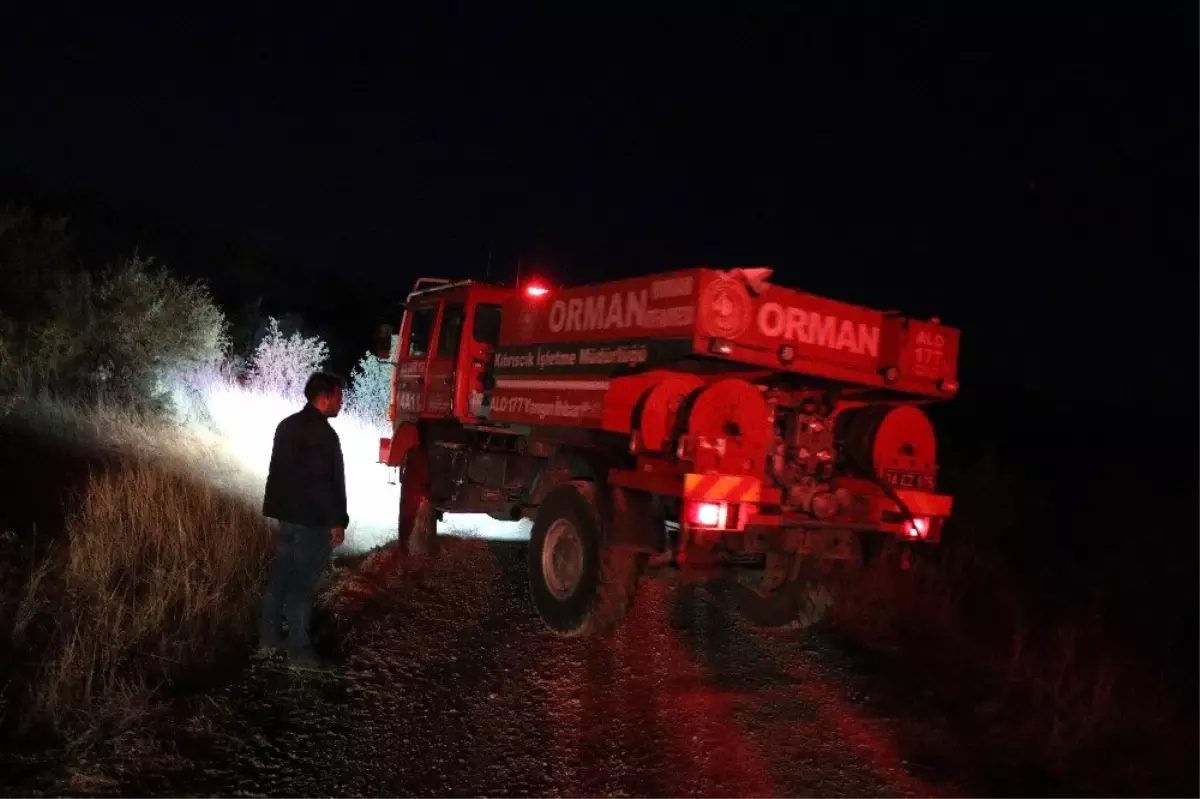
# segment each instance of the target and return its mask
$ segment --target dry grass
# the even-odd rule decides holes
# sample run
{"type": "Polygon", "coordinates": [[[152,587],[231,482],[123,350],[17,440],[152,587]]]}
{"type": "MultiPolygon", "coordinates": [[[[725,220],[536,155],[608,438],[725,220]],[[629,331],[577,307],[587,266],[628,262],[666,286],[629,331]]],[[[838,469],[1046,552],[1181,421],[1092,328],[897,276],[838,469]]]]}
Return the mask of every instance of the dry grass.
{"type": "MultiPolygon", "coordinates": [[[[45,556],[19,564],[24,585],[8,631],[16,650],[26,652],[27,701],[20,703],[18,728],[47,727],[74,745],[86,745],[118,729],[128,729],[152,709],[163,688],[182,679],[202,678],[202,672],[224,668],[230,651],[246,652],[272,535],[259,507],[274,426],[303,402],[249,391],[218,375],[204,385],[175,391],[181,412],[172,418],[136,414],[112,405],[90,405],[48,396],[16,397],[3,408],[6,420],[99,465],[79,489],[62,529],[44,532],[55,540],[45,556]]],[[[387,486],[375,457],[379,427],[348,416],[333,421],[343,441],[353,506],[360,518],[387,486]]],[[[394,512],[394,500],[386,508],[389,518],[394,512]]]]}
{"type": "Polygon", "coordinates": [[[10,399],[6,414],[10,423],[19,424],[39,434],[52,437],[86,452],[104,453],[163,462],[169,468],[190,470],[202,476],[237,464],[226,456],[224,443],[218,434],[199,425],[183,425],[170,418],[135,413],[121,406],[102,403],[90,404],[47,395],[10,399]]]}
{"type": "Polygon", "coordinates": [[[155,689],[209,662],[222,641],[248,634],[270,537],[265,522],[254,510],[185,475],[168,472],[157,466],[135,462],[91,477],[79,508],[69,516],[64,540],[30,578],[18,617],[16,635],[24,635],[40,624],[45,638],[45,656],[33,688],[35,719],[47,721],[58,731],[77,738],[106,728],[125,726],[144,712],[155,689]]]}
{"type": "Polygon", "coordinates": [[[232,489],[244,480],[239,465],[224,456],[218,437],[104,407],[85,408],[73,403],[43,399],[18,403],[11,420],[84,451],[105,453],[104,466],[91,472],[48,553],[29,573],[11,631],[13,641],[36,661],[20,727],[47,726],[73,744],[85,743],[106,732],[132,725],[150,709],[159,689],[180,678],[191,678],[212,667],[225,644],[243,641],[253,620],[260,580],[270,544],[270,531],[256,504],[232,489]]]}
{"type": "Polygon", "coordinates": [[[1089,791],[1125,790],[1164,783],[1164,791],[1194,763],[1195,715],[1160,671],[1154,654],[1124,646],[1114,623],[1098,607],[1049,606],[1029,587],[999,579],[989,570],[976,573],[960,561],[952,568],[927,564],[903,572],[887,561],[870,564],[837,604],[832,618],[838,630],[864,648],[887,655],[911,673],[922,674],[985,727],[994,754],[1089,791]]]}

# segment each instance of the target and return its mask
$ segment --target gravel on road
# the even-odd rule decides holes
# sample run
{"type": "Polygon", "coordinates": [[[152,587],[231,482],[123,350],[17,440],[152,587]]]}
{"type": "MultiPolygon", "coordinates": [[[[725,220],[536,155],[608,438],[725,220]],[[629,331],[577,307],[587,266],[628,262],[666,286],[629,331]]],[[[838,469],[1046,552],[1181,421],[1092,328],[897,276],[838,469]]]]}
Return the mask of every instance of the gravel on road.
{"type": "Polygon", "coordinates": [[[524,543],[446,539],[436,560],[418,565],[382,548],[340,572],[326,598],[320,643],[340,664],[332,674],[298,674],[278,660],[252,661],[235,680],[190,701],[152,739],[140,732],[111,742],[103,759],[76,768],[47,794],[93,795],[386,796],[945,796],[965,793],[949,779],[906,759],[924,735],[940,745],[945,733],[907,719],[873,717],[819,636],[797,631],[762,631],[748,627],[690,585],[663,579],[643,581],[630,616],[617,632],[605,638],[564,639],[544,628],[526,597],[524,543]]]}

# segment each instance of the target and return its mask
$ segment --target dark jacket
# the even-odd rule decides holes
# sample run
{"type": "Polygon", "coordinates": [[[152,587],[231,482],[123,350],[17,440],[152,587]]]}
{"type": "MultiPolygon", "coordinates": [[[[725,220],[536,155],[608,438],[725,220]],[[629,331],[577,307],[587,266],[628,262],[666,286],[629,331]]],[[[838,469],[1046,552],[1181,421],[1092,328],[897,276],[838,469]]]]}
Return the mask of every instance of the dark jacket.
{"type": "Polygon", "coordinates": [[[281,422],[276,429],[263,505],[263,516],[307,526],[331,528],[348,526],[343,456],[338,437],[325,416],[310,404],[281,422]]]}

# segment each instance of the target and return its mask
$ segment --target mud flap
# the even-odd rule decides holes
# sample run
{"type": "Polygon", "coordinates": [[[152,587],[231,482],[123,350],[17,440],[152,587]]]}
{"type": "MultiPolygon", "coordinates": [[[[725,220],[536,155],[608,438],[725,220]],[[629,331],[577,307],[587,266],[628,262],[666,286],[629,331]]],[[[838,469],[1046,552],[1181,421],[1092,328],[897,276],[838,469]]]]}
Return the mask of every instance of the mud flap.
{"type": "Polygon", "coordinates": [[[652,554],[664,551],[666,534],[665,524],[652,496],[648,493],[616,486],[610,486],[604,497],[598,498],[599,510],[603,524],[605,545],[626,551],[652,554]]]}

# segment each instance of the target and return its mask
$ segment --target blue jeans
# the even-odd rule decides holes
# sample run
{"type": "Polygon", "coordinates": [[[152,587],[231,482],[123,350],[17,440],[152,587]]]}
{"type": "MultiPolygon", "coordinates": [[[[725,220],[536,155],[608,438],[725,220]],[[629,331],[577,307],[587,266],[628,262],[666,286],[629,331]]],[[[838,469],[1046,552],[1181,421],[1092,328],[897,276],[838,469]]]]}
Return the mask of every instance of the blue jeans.
{"type": "Polygon", "coordinates": [[[259,646],[280,647],[283,642],[282,620],[286,618],[288,625],[287,648],[292,655],[309,654],[313,652],[309,632],[309,624],[320,578],[327,568],[332,551],[331,530],[282,522],[279,528],[274,556],[262,601],[259,629],[259,646]]]}

